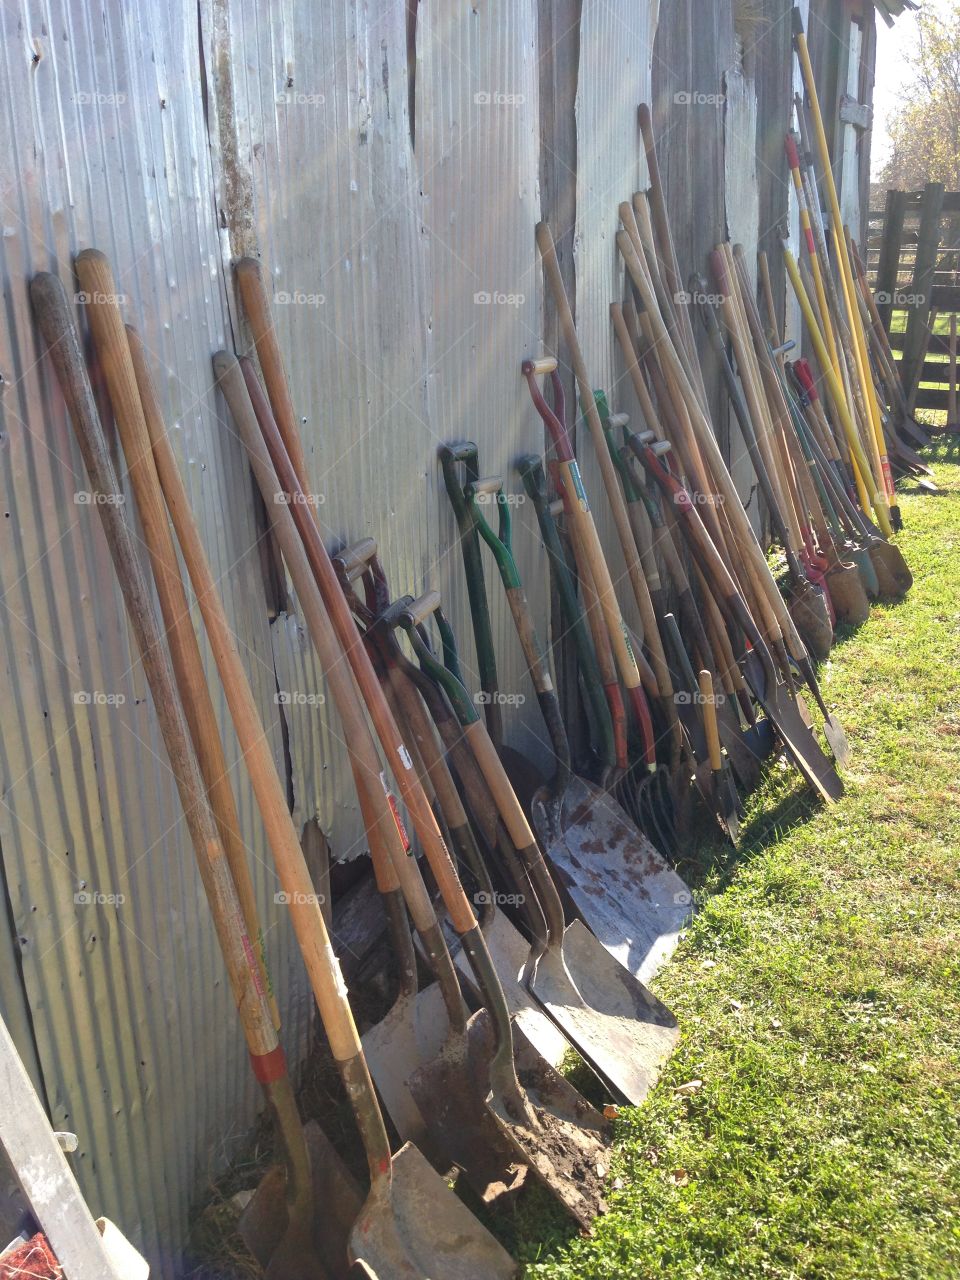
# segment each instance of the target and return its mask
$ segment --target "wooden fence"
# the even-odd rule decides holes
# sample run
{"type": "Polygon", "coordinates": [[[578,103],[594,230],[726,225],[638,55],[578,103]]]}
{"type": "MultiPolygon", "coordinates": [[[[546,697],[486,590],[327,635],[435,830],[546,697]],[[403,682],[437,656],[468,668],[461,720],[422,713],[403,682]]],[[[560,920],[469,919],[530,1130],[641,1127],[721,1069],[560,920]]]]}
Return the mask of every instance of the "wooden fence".
{"type": "Polygon", "coordinates": [[[884,209],[870,212],[866,262],[870,281],[908,392],[919,382],[915,405],[920,409],[947,409],[949,368],[949,316],[960,314],[960,192],[947,192],[942,184],[930,183],[920,192],[887,191],[884,209]]]}

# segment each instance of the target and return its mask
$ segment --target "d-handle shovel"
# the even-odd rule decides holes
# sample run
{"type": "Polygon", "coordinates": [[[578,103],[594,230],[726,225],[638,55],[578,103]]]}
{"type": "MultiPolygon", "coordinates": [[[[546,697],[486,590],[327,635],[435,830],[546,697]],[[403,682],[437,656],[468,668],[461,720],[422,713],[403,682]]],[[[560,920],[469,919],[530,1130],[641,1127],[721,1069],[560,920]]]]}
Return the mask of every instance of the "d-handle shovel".
{"type": "MultiPolygon", "coordinates": [[[[583,1165],[606,1167],[605,1122],[548,1063],[525,1044],[514,1063],[513,1033],[506,1000],[480,930],[455,927],[479,986],[484,1007],[432,1054],[412,1065],[406,1084],[419,1109],[433,1149],[443,1153],[444,1161],[458,1165],[479,1195],[490,1203],[518,1189],[529,1167],[585,1228],[604,1206],[599,1186],[577,1186],[577,1170],[583,1165]],[[529,1092],[521,1086],[517,1071],[534,1082],[529,1092]]],[[[471,867],[481,860],[416,687],[397,660],[396,643],[388,625],[381,625],[353,591],[352,579],[365,573],[376,549],[371,539],[334,557],[334,565],[352,607],[367,619],[365,638],[381,664],[382,674],[416,752],[428,770],[427,781],[436,783],[456,849],[464,850],[471,867]]],[[[453,917],[460,920],[468,909],[464,899],[453,917]]]]}
{"type": "MultiPolygon", "coordinates": [[[[434,1172],[416,1147],[407,1142],[396,1156],[391,1156],[382,1118],[325,927],[317,911],[317,924],[302,941],[309,967],[324,963],[330,972],[331,982],[314,982],[314,989],[333,1052],[357,1119],[370,1167],[371,1190],[350,1235],[351,1256],[365,1262],[380,1277],[488,1277],[513,1276],[513,1261],[434,1172]]],[[[357,752],[354,775],[371,809],[379,815],[378,824],[409,905],[420,890],[388,803],[381,768],[357,692],[332,625],[325,610],[288,504],[270,503],[268,509],[312,639],[337,706],[351,758],[357,752]]],[[[214,370],[262,493],[267,498],[282,491],[251,400],[243,370],[234,357],[223,352],[214,358],[214,370]]],[[[275,800],[292,832],[284,793],[274,770],[275,800]]],[[[436,963],[442,964],[446,951],[437,946],[436,963]]]]}
{"type": "MultiPolygon", "coordinates": [[[[52,361],[81,450],[144,669],[164,744],[171,764],[255,1074],[274,1113],[290,1171],[288,1187],[298,1189],[289,1206],[289,1223],[277,1250],[287,1277],[314,1280],[344,1273],[334,1265],[328,1270],[316,1253],[312,1238],[312,1203],[305,1201],[301,1189],[310,1187],[310,1161],[285,1060],[270,1013],[223,846],[191,740],[180,697],[149,590],[119,497],[121,492],[89,382],[63,286],[57,277],[41,272],[30,285],[33,308],[52,361]]],[[[126,346],[121,325],[112,354],[122,358],[119,342],[126,346]]],[[[137,385],[127,382],[132,405],[137,385]]]]}
{"type": "Polygon", "coordinates": [[[477,712],[465,690],[436,661],[417,628],[441,609],[438,593],[430,592],[416,600],[408,597],[401,622],[420,662],[442,681],[512,841],[524,863],[548,921],[547,947],[536,947],[527,970],[527,986],[596,1071],[621,1098],[638,1105],[655,1082],[661,1066],[675,1046],[680,1031],[674,1018],[654,996],[612,957],[578,920],[565,929],[561,902],[536,841],[477,712]]]}
{"type": "Polygon", "coordinates": [[[498,477],[470,483],[465,491],[472,516],[483,539],[493,552],[554,751],[557,769],[550,785],[537,791],[531,807],[533,825],[547,859],[566,888],[583,921],[613,957],[641,982],[653,975],[674,950],[689,916],[690,893],[686,885],[612,798],[571,771],[569,746],[558,699],[512,551],[510,510],[498,477]],[[480,495],[496,500],[499,513],[499,533],[495,533],[477,502],[480,495]]]}

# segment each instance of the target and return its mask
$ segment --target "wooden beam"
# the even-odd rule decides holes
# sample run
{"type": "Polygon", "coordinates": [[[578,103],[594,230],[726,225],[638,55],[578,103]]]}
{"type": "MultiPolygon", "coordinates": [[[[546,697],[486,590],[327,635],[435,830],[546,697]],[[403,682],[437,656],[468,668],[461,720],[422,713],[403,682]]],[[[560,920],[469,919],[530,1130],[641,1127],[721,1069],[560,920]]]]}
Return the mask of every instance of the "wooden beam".
{"type": "Polygon", "coordinates": [[[922,353],[932,305],[933,279],[939,250],[941,217],[945,189],[942,183],[928,183],[924,193],[915,262],[910,290],[911,295],[901,366],[903,385],[908,398],[918,379],[922,362],[922,353]]]}
{"type": "Polygon", "coordinates": [[[892,310],[892,298],[896,290],[904,219],[906,211],[907,193],[890,189],[887,193],[884,215],[884,226],[876,279],[877,306],[884,328],[889,332],[892,310]]]}

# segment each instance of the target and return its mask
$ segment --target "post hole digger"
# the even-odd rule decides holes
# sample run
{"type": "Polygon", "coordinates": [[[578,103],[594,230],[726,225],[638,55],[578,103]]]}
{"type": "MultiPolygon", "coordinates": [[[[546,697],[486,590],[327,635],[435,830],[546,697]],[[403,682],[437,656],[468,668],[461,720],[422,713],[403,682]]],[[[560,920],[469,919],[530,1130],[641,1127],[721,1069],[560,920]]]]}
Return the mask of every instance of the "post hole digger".
{"type": "Polygon", "coordinates": [[[533,827],[545,856],[567,890],[584,922],[609,951],[636,976],[650,973],[675,946],[680,930],[688,918],[691,896],[686,885],[610,796],[571,771],[570,749],[559,702],[513,554],[510,510],[499,478],[483,478],[467,484],[464,495],[474,523],[493,554],[550,739],[555,762],[554,778],[534,795],[531,806],[533,827]],[[478,500],[495,501],[500,519],[495,533],[478,500]]]}
{"type": "Polygon", "coordinates": [[[524,976],[531,992],[618,1097],[637,1104],[644,1098],[676,1041],[679,1029],[668,1009],[611,956],[579,920],[565,926],[561,901],[530,827],[472,700],[454,675],[437,660],[419,629],[441,611],[438,593],[429,592],[419,598],[405,597],[399,619],[420,662],[442,685],[462,725],[464,734],[488,785],[513,844],[523,862],[547,920],[547,941],[534,944],[524,976]]]}

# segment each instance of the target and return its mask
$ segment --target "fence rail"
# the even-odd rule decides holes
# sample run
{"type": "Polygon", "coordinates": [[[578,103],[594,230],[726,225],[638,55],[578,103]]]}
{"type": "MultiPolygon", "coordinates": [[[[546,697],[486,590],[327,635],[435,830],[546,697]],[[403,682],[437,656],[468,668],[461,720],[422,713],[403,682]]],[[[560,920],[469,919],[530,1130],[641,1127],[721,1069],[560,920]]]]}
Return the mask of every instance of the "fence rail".
{"type": "Polygon", "coordinates": [[[915,392],[916,408],[941,410],[947,408],[950,371],[949,340],[945,335],[931,332],[940,318],[960,314],[960,191],[947,192],[941,183],[928,183],[921,192],[888,191],[883,209],[869,212],[866,252],[867,271],[908,395],[915,392]]]}

